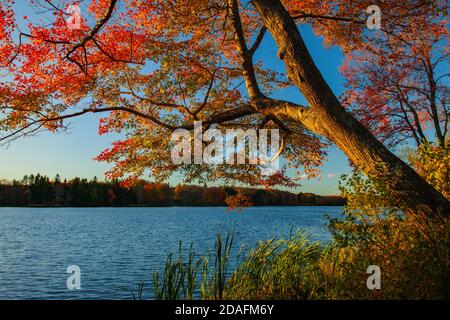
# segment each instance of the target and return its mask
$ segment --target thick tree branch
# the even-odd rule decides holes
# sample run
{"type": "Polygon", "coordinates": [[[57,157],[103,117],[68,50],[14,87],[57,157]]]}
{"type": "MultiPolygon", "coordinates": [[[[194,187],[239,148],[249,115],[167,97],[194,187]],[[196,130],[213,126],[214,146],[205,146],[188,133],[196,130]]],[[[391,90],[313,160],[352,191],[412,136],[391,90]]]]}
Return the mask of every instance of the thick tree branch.
{"type": "Polygon", "coordinates": [[[235,40],[236,46],[242,62],[243,74],[248,92],[248,94],[251,100],[257,100],[263,96],[258,86],[254,68],[251,54],[247,47],[240,17],[238,3],[237,5],[237,0],[228,0],[228,4],[233,25],[235,36],[235,40]]]}

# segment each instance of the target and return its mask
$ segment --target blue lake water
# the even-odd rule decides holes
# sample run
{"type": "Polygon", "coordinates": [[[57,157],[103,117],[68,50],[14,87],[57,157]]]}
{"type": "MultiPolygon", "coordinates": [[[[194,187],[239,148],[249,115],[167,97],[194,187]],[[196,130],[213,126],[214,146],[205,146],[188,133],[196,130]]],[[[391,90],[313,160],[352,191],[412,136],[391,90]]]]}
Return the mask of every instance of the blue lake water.
{"type": "Polygon", "coordinates": [[[213,248],[219,225],[224,233],[229,229],[235,229],[234,253],[238,253],[240,245],[254,246],[258,240],[264,240],[274,237],[288,236],[292,226],[307,229],[313,240],[327,241],[331,238],[325,223],[324,213],[334,217],[341,215],[342,207],[256,207],[250,208],[241,213],[228,211],[224,208],[189,208],[174,207],[170,208],[0,208],[0,299],[132,299],[131,293],[143,280],[147,291],[144,298],[152,298],[152,274],[163,269],[168,252],[177,252],[180,239],[186,248],[193,241],[195,253],[204,253],[213,248]],[[81,270],[81,290],[68,290],[66,284],[69,274],[65,272],[69,265],[78,265],[81,270]]]}

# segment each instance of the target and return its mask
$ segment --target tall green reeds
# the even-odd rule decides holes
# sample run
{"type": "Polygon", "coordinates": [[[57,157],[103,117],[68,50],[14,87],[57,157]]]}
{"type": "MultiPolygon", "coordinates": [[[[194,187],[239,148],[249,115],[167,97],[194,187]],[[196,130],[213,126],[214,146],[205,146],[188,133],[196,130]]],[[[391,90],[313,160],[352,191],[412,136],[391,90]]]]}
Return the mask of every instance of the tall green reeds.
{"type": "Polygon", "coordinates": [[[175,260],[171,252],[167,257],[161,281],[157,272],[153,274],[153,281],[155,296],[156,299],[161,300],[193,299],[195,288],[196,290],[197,275],[200,265],[204,262],[204,258],[200,257],[196,259],[192,243],[189,249],[187,260],[185,263],[183,260],[182,247],[182,243],[180,240],[179,247],[179,252],[178,256],[175,260]]]}
{"type": "Polygon", "coordinates": [[[168,255],[162,277],[157,273],[153,273],[153,281],[155,298],[161,300],[173,300],[198,298],[207,299],[222,299],[227,278],[230,254],[233,242],[234,232],[230,231],[228,232],[224,242],[219,228],[219,230],[215,244],[215,249],[213,253],[209,255],[196,257],[191,243],[186,263],[183,261],[182,246],[181,241],[179,244],[179,251],[178,256],[175,260],[172,253],[168,255]],[[197,278],[200,271],[201,273],[201,278],[197,278]],[[211,268],[210,261],[214,261],[211,268]]]}

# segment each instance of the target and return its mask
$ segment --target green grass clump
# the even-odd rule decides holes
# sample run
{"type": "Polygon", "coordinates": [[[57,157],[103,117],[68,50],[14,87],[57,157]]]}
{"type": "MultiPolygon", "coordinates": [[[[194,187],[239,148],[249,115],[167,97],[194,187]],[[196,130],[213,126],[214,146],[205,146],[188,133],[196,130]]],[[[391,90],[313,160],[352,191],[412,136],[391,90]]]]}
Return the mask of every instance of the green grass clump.
{"type": "Polygon", "coordinates": [[[317,267],[315,263],[320,255],[321,251],[319,243],[309,241],[305,233],[300,230],[287,239],[272,239],[260,242],[256,247],[245,254],[239,265],[227,283],[225,297],[231,299],[307,299],[314,296],[321,285],[316,276],[316,271],[317,267]]]}

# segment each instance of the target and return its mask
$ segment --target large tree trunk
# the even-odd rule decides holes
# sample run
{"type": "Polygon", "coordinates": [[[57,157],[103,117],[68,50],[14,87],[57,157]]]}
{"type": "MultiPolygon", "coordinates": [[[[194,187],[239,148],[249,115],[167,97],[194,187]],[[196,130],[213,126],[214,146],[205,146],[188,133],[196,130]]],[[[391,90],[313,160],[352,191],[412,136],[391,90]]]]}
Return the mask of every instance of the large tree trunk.
{"type": "Polygon", "coordinates": [[[314,124],[304,120],[303,124],[309,129],[324,136],[335,143],[349,158],[357,167],[370,176],[383,180],[390,192],[397,201],[396,205],[406,213],[422,215],[429,217],[448,216],[450,212],[450,203],[410,167],[393,154],[381,143],[359,122],[348,112],[344,109],[324,79],[314,63],[305,45],[298,29],[293,19],[278,0],[254,0],[253,2],[263,19],[264,23],[277,43],[279,50],[279,56],[286,65],[288,78],[300,89],[309,103],[314,120],[314,124]]]}

